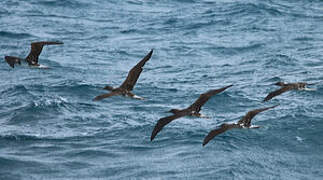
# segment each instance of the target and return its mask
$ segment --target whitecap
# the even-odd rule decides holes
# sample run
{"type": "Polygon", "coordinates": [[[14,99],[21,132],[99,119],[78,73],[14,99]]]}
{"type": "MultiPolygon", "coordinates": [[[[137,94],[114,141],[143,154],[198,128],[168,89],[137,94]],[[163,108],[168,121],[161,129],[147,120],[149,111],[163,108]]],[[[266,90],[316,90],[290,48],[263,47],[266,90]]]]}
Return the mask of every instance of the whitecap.
{"type": "Polygon", "coordinates": [[[296,136],[296,140],[302,142],[304,139],[298,136],[296,136]]]}
{"type": "Polygon", "coordinates": [[[33,102],[36,107],[41,106],[59,105],[69,102],[68,101],[66,98],[60,96],[56,96],[54,97],[48,97],[50,98],[46,97],[42,98],[33,102]]]}

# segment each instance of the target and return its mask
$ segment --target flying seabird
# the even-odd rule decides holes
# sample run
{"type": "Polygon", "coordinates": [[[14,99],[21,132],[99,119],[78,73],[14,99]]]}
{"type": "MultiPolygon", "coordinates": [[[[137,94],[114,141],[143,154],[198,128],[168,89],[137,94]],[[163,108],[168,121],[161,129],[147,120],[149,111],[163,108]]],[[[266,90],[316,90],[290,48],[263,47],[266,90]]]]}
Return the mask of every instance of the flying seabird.
{"type": "Polygon", "coordinates": [[[38,60],[39,56],[41,53],[44,45],[54,45],[63,44],[63,42],[47,41],[43,41],[39,42],[35,42],[31,43],[31,50],[27,57],[25,59],[17,57],[11,56],[5,56],[5,60],[13,69],[15,64],[19,64],[20,65],[22,60],[25,60],[28,64],[30,66],[37,66],[35,67],[41,66],[38,64],[38,60]]]}
{"type": "Polygon", "coordinates": [[[136,95],[131,92],[133,89],[140,75],[143,70],[143,67],[147,61],[151,58],[153,51],[152,49],[143,59],[130,70],[126,79],[118,88],[114,88],[108,85],[104,87],[104,89],[110,91],[110,93],[103,94],[98,96],[93,99],[93,101],[96,101],[113,96],[119,95],[131,97],[137,99],[143,100],[143,98],[136,95]]]}
{"type": "Polygon", "coordinates": [[[251,122],[252,118],[258,114],[258,113],[274,108],[279,105],[275,105],[275,106],[259,109],[257,109],[250,111],[236,123],[226,124],[228,123],[221,124],[220,127],[209,132],[209,134],[204,138],[203,145],[204,146],[211,140],[216,136],[228,130],[235,128],[259,128],[259,126],[251,126],[251,122]]]}
{"type": "Polygon", "coordinates": [[[204,117],[199,113],[201,109],[202,106],[213,96],[219,93],[234,85],[230,85],[219,89],[210,90],[205,93],[201,94],[199,97],[192,105],[185,109],[180,110],[178,109],[171,109],[169,112],[173,113],[173,115],[169,116],[159,119],[152,132],[151,137],[151,142],[155,137],[163,128],[165,126],[174,120],[181,117],[185,116],[189,116],[204,117]]]}
{"type": "Polygon", "coordinates": [[[272,92],[271,92],[265,97],[264,101],[267,101],[273,98],[274,97],[279,95],[285,92],[292,90],[302,90],[306,89],[307,84],[308,85],[312,85],[313,84],[303,83],[305,82],[291,83],[278,82],[273,85],[276,85],[281,87],[281,88],[272,92]]]}

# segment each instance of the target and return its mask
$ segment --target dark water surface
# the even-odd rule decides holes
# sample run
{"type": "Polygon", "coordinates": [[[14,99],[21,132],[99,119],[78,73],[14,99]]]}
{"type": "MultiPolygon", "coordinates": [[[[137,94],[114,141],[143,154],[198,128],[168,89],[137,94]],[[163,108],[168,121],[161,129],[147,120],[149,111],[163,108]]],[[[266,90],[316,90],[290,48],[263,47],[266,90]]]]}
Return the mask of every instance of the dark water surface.
{"type": "Polygon", "coordinates": [[[0,92],[0,179],[176,179],[323,179],[323,83],[313,86],[317,91],[288,92],[266,103],[261,102],[269,92],[278,87],[271,85],[278,81],[295,82],[299,81],[318,82],[323,80],[323,1],[251,0],[244,1],[224,0],[217,1],[207,0],[108,0],[1,0],[0,5],[0,92]],[[208,101],[201,112],[212,119],[202,119],[185,117],[175,121],[164,128],[154,141],[150,142],[151,131],[159,118],[169,115],[166,111],[172,108],[186,108],[202,93],[210,89],[223,87],[230,84],[236,85],[208,101]],[[145,101],[134,100],[122,97],[115,97],[98,102],[90,101],[96,96],[104,92],[103,87],[108,84],[118,86],[125,78],[129,69],[135,65],[152,47],[155,51],[144,70],[134,90],[137,95],[145,97],[145,101]],[[254,117],[253,124],[263,126],[258,129],[233,130],[217,137],[206,146],[202,147],[203,138],[212,129],[225,122],[236,121],[249,110],[277,104],[281,106],[254,117]],[[65,42],[63,46],[45,46],[39,62],[52,68],[47,70],[30,68],[25,65],[11,69],[2,58],[6,55],[26,57],[30,47],[30,41],[57,40],[65,42]]]}

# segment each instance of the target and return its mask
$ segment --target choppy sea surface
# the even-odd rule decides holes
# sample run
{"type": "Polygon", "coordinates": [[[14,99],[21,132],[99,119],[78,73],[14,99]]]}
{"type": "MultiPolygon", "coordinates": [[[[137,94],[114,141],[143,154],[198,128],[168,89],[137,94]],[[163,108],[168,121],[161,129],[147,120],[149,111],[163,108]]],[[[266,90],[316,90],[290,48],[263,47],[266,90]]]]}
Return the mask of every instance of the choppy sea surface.
{"type": "Polygon", "coordinates": [[[303,1],[281,0],[246,1],[224,0],[215,1],[209,0],[92,0],[0,0],[0,128],[0,179],[154,179],[323,179],[323,173],[323,45],[323,0],[303,1]],[[158,119],[171,114],[165,112],[172,108],[186,108],[196,100],[200,94],[210,89],[220,88],[230,84],[235,85],[210,99],[200,111],[211,119],[185,117],[168,124],[151,143],[150,135],[158,119]],[[106,85],[119,86],[126,77],[128,71],[153,48],[153,57],[146,64],[133,92],[147,99],[143,101],[120,97],[114,97],[97,102],[91,101],[94,97],[105,92],[102,88],[106,85]],[[280,104],[275,109],[258,114],[253,120],[253,124],[262,126],[258,129],[240,129],[232,130],[218,136],[203,148],[201,143],[208,132],[225,122],[237,121],[250,110],[280,104]],[[37,69],[22,65],[13,69],[3,60],[5,55],[25,57],[30,49],[30,42],[46,40],[64,41],[64,45],[45,47],[38,61],[51,69],[37,69]],[[318,83],[312,86],[316,91],[291,91],[276,97],[269,102],[263,103],[263,99],[269,92],[279,88],[273,85],[276,81],[318,83]]]}

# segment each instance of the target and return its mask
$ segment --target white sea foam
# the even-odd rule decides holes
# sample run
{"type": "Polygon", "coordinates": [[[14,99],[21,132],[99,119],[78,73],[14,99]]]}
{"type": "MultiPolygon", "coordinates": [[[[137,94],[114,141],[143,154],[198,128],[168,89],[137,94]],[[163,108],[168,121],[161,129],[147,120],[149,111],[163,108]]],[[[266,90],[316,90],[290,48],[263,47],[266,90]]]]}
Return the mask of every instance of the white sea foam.
{"type": "Polygon", "coordinates": [[[54,97],[44,97],[38,100],[34,101],[34,105],[37,106],[41,106],[43,105],[48,106],[54,104],[59,104],[57,105],[61,104],[66,103],[68,102],[66,98],[60,96],[56,96],[54,97]]]}
{"type": "Polygon", "coordinates": [[[29,66],[33,68],[45,69],[49,69],[49,67],[41,64],[38,66],[29,66]]]}
{"type": "Polygon", "coordinates": [[[302,142],[304,139],[298,136],[296,136],[296,140],[302,142]]]}

